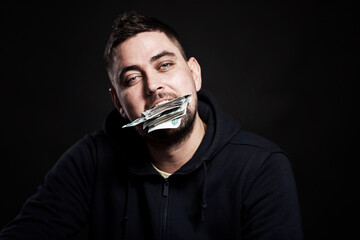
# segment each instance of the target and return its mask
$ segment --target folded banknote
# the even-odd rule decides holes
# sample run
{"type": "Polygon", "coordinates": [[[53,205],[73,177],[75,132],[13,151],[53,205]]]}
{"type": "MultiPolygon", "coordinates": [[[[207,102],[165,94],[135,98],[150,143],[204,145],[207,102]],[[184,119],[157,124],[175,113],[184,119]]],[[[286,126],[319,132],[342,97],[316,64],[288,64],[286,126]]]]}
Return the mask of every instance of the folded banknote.
{"type": "Polygon", "coordinates": [[[123,126],[122,128],[135,126],[143,122],[143,129],[148,128],[148,132],[149,132],[161,129],[177,128],[181,122],[181,117],[186,114],[187,107],[192,98],[191,94],[188,94],[181,97],[176,98],[165,103],[161,104],[143,112],[140,118],[134,120],[134,121],[123,126]]]}

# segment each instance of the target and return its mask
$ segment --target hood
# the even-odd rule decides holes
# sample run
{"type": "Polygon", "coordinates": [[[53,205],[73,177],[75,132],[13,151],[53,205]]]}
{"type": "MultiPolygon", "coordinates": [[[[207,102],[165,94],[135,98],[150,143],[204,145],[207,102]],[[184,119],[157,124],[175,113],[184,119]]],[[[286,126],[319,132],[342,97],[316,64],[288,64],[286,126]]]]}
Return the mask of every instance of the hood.
{"type": "Polygon", "coordinates": [[[203,90],[198,94],[199,102],[199,114],[201,118],[205,121],[209,122],[213,121],[213,135],[210,147],[203,157],[203,160],[207,160],[211,158],[221,150],[237,133],[240,129],[240,125],[234,120],[229,115],[222,111],[215,98],[210,92],[203,90]],[[212,116],[208,115],[212,114],[212,116]]]}
{"type": "Polygon", "coordinates": [[[200,117],[207,125],[207,130],[203,140],[199,147],[192,158],[180,169],[177,172],[177,174],[186,174],[202,166],[204,162],[210,161],[236,134],[240,129],[240,125],[224,112],[221,109],[218,103],[215,98],[210,92],[205,90],[198,91],[198,110],[200,117]]]}

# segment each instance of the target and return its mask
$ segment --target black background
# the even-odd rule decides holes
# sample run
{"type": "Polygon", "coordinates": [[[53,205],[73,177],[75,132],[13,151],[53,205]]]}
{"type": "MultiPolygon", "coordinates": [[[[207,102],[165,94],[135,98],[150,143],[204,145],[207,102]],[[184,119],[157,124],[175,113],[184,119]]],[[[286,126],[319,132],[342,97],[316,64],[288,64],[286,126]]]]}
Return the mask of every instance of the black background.
{"type": "MultiPolygon", "coordinates": [[[[85,134],[101,127],[105,116],[113,107],[108,91],[110,84],[104,66],[102,56],[112,23],[118,14],[127,10],[135,10],[156,17],[172,26],[178,31],[188,55],[196,57],[202,67],[203,87],[211,91],[217,98],[221,106],[241,124],[243,128],[263,136],[275,142],[289,154],[297,182],[306,239],[344,239],[351,230],[348,207],[352,208],[355,201],[351,192],[357,192],[356,188],[351,188],[347,179],[348,173],[357,157],[350,155],[355,127],[351,121],[358,108],[354,103],[355,82],[358,78],[358,56],[356,46],[358,42],[358,27],[355,23],[355,6],[347,2],[321,4],[310,2],[289,2],[282,4],[270,1],[266,4],[255,3],[199,2],[134,1],[128,2],[117,1],[112,3],[75,5],[65,4],[26,5],[16,4],[1,5],[1,128],[0,195],[0,228],[17,215],[25,201],[43,181],[44,176],[64,151],[85,134]]],[[[84,232],[73,239],[83,239],[88,235],[84,232]]]]}

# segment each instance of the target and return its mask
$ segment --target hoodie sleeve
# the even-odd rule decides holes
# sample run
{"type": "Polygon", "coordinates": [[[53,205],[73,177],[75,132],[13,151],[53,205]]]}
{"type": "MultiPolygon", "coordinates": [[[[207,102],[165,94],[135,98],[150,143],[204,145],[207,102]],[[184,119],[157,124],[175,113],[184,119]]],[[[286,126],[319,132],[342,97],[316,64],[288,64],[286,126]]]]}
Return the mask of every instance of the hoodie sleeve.
{"type": "Polygon", "coordinates": [[[44,182],[38,189],[36,193],[27,200],[18,216],[6,225],[0,233],[0,239],[63,239],[77,233],[87,224],[90,206],[92,189],[93,188],[96,154],[96,150],[93,139],[88,136],[78,142],[62,155],[53,168],[47,174],[44,182]]]}
{"type": "Polygon", "coordinates": [[[302,239],[302,227],[296,187],[290,163],[286,155],[282,153],[272,153],[262,161],[259,155],[256,162],[250,169],[248,175],[248,182],[245,186],[244,191],[243,204],[244,202],[243,219],[244,225],[242,229],[242,234],[245,240],[250,240],[269,239],[286,240],[291,239],[295,240],[302,239]]]}

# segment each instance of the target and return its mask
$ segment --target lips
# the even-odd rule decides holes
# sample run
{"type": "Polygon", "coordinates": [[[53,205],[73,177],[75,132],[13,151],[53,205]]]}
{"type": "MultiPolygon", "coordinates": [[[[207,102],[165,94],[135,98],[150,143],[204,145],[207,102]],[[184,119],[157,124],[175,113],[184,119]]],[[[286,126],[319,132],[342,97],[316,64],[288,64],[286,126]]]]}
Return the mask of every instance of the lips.
{"type": "Polygon", "coordinates": [[[150,109],[160,105],[165,104],[165,103],[171,101],[169,100],[173,100],[169,98],[162,98],[157,100],[152,104],[150,109]]]}
{"type": "Polygon", "coordinates": [[[177,96],[175,93],[165,92],[157,92],[157,93],[151,96],[148,100],[146,105],[145,106],[145,110],[148,110],[155,107],[156,106],[160,104],[162,104],[167,103],[163,101],[169,101],[174,99],[178,97],[177,96]]]}
{"type": "Polygon", "coordinates": [[[164,104],[168,102],[170,102],[170,100],[165,100],[161,102],[156,104],[154,107],[156,107],[160,105],[164,104]]]}

